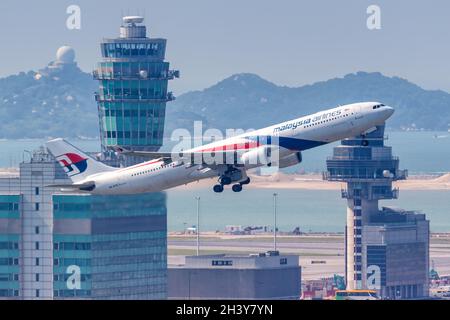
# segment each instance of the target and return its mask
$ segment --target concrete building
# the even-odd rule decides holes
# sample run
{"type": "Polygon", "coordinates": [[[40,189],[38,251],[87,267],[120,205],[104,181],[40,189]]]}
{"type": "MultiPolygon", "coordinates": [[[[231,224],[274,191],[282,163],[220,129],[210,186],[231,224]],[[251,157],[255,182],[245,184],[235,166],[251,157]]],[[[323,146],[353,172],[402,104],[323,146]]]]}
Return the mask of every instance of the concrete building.
{"type": "Polygon", "coordinates": [[[63,46],[57,49],[55,60],[50,62],[46,67],[38,71],[34,76],[35,80],[39,80],[43,77],[64,77],[68,74],[79,74],[80,70],[75,60],[75,50],[69,46],[63,46]]]}
{"type": "Polygon", "coordinates": [[[167,254],[166,197],[164,193],[114,196],[70,195],[53,195],[53,279],[54,299],[78,298],[105,299],[167,299],[167,254]]]}
{"type": "Polygon", "coordinates": [[[166,197],[164,193],[157,193],[127,196],[98,196],[75,194],[61,194],[46,185],[68,183],[66,176],[59,164],[42,148],[33,154],[31,161],[22,163],[19,172],[0,177],[0,299],[165,299],[167,295],[167,240],[166,197]]]}
{"type": "MultiPolygon", "coordinates": [[[[100,299],[163,299],[167,297],[167,241],[166,196],[163,192],[133,196],[105,197],[75,194],[62,194],[46,185],[68,183],[65,173],[48,153],[43,149],[34,153],[30,162],[21,163],[19,172],[0,178],[0,298],[27,299],[71,299],[75,298],[100,299]]],[[[114,147],[119,146],[134,150],[158,150],[162,143],[166,102],[174,98],[167,90],[168,80],[179,76],[179,72],[169,70],[169,63],[164,61],[166,39],[151,39],[146,37],[146,28],[141,17],[124,17],[124,25],[120,29],[120,37],[116,39],[106,39],[101,45],[103,58],[93,76],[99,81],[99,91],[96,95],[104,160],[113,165],[129,165],[143,160],[129,157],[112,158],[114,147]]],[[[56,60],[37,76],[52,74],[76,67],[73,48],[65,46],[58,50],[56,60]]]]}
{"type": "Polygon", "coordinates": [[[8,277],[12,280],[0,282],[0,288],[7,291],[0,292],[2,297],[12,297],[20,299],[51,299],[53,295],[53,259],[52,226],[52,194],[56,190],[44,187],[47,185],[66,182],[66,176],[57,163],[42,149],[35,153],[30,162],[20,164],[20,170],[15,174],[0,179],[0,206],[7,210],[2,210],[0,221],[0,235],[3,239],[3,248],[1,256],[10,260],[6,263],[0,263],[0,272],[4,278],[8,277]]]}
{"type": "Polygon", "coordinates": [[[301,294],[301,269],[298,256],[288,255],[281,255],[271,252],[247,256],[222,254],[216,255],[186,256],[184,264],[174,265],[169,265],[169,282],[168,291],[169,299],[299,299],[301,294]]]}
{"type": "Polygon", "coordinates": [[[369,223],[363,226],[362,252],[363,260],[363,279],[367,279],[366,286],[370,288],[377,288],[381,296],[390,299],[407,299],[428,296],[429,278],[429,222],[424,215],[416,212],[383,207],[379,214],[371,217],[369,223]]]}
{"type": "MultiPolygon", "coordinates": [[[[132,16],[123,18],[124,25],[120,27],[120,37],[112,39],[104,39],[101,45],[102,60],[93,74],[99,83],[99,90],[96,96],[98,107],[101,140],[103,151],[112,153],[116,147],[122,147],[128,150],[141,151],[156,151],[162,146],[163,138],[166,102],[173,100],[174,96],[168,90],[168,81],[179,76],[179,71],[169,70],[169,62],[165,62],[166,39],[156,38],[148,38],[146,34],[146,26],[142,24],[144,18],[132,16]]],[[[121,160],[128,164],[142,160],[134,160],[130,157],[121,160]]]]}
{"type": "Polygon", "coordinates": [[[379,200],[396,199],[400,191],[392,187],[392,182],[397,180],[406,179],[407,171],[399,169],[399,159],[392,156],[392,148],[384,145],[384,126],[379,126],[372,132],[354,138],[343,140],[340,145],[334,148],[333,156],[327,160],[327,170],[323,178],[332,181],[347,182],[347,188],[341,191],[342,197],[347,199],[346,248],[346,281],[347,289],[377,289],[383,298],[406,298],[423,297],[428,295],[429,224],[424,215],[389,210],[385,209],[379,210],[379,200]]]}
{"type": "MultiPolygon", "coordinates": [[[[19,171],[0,176],[0,299],[165,299],[167,295],[167,212],[165,192],[127,196],[93,196],[84,194],[63,194],[47,185],[69,183],[65,173],[44,148],[34,153],[30,161],[21,163],[19,171]]],[[[105,40],[101,45],[102,59],[93,75],[99,82],[99,91],[95,97],[98,103],[98,110],[103,158],[109,165],[131,165],[144,160],[136,157],[115,157],[114,148],[119,146],[132,150],[158,150],[162,143],[166,102],[174,99],[167,87],[168,81],[180,75],[178,71],[169,70],[169,63],[165,61],[166,39],[148,39],[142,17],[124,17],[119,38],[105,40]]],[[[56,60],[36,76],[53,74],[77,67],[74,61],[75,53],[72,48],[65,46],[58,50],[56,60]]]]}

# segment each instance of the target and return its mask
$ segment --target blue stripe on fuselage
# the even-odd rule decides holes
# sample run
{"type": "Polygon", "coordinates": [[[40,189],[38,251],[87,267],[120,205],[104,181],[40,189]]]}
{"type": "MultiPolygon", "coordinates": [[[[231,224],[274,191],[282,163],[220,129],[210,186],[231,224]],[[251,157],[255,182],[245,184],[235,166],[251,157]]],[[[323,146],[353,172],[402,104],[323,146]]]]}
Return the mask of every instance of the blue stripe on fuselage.
{"type": "MultiPolygon", "coordinates": [[[[290,150],[301,151],[327,144],[327,142],[301,139],[286,137],[278,137],[278,142],[279,146],[290,150]]],[[[275,140],[277,139],[272,139],[275,140]]]]}

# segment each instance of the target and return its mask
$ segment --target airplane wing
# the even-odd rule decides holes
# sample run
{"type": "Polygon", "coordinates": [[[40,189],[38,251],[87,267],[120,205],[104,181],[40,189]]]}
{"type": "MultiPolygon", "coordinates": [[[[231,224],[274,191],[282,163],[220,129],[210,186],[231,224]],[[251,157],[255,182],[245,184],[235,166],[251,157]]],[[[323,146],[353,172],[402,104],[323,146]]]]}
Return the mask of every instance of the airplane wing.
{"type": "Polygon", "coordinates": [[[178,152],[180,153],[167,152],[129,151],[121,148],[118,152],[127,155],[131,155],[147,157],[153,159],[160,159],[164,161],[177,161],[189,165],[199,164],[200,166],[197,170],[191,173],[192,177],[204,178],[206,176],[212,176],[216,175],[219,177],[218,182],[213,189],[216,192],[223,192],[224,186],[233,184],[232,188],[234,192],[238,192],[242,190],[242,186],[250,183],[250,179],[247,174],[245,166],[241,161],[241,156],[250,150],[222,150],[190,152],[178,152]]]}
{"type": "Polygon", "coordinates": [[[234,160],[233,163],[236,163],[239,156],[248,151],[247,150],[241,151],[230,150],[226,150],[202,152],[167,152],[135,151],[131,151],[121,148],[116,150],[123,155],[129,155],[145,157],[151,159],[156,159],[167,160],[169,159],[192,163],[197,162],[199,158],[201,160],[199,161],[205,165],[214,165],[214,163],[211,163],[213,159],[222,160],[218,163],[225,163],[225,159],[230,159],[234,160]]]}

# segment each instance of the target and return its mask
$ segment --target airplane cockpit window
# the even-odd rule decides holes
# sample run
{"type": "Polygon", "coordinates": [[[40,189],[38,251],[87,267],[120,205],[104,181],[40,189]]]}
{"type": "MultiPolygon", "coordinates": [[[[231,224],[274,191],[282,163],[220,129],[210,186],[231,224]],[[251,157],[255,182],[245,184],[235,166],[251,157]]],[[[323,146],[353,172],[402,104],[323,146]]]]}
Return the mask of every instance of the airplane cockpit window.
{"type": "Polygon", "coordinates": [[[377,109],[381,107],[384,107],[386,105],[382,104],[378,104],[380,105],[375,105],[374,104],[373,109],[377,109]]]}

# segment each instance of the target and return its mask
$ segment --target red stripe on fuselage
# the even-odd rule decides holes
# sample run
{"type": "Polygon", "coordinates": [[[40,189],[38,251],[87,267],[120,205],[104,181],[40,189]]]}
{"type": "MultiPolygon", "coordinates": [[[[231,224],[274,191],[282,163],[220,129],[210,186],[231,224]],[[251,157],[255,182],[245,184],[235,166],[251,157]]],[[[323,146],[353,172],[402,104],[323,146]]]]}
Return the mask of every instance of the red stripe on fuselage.
{"type": "Polygon", "coordinates": [[[252,141],[248,142],[238,143],[226,145],[209,148],[201,149],[194,152],[210,152],[225,151],[229,151],[246,150],[256,148],[262,145],[258,142],[252,141]]]}

